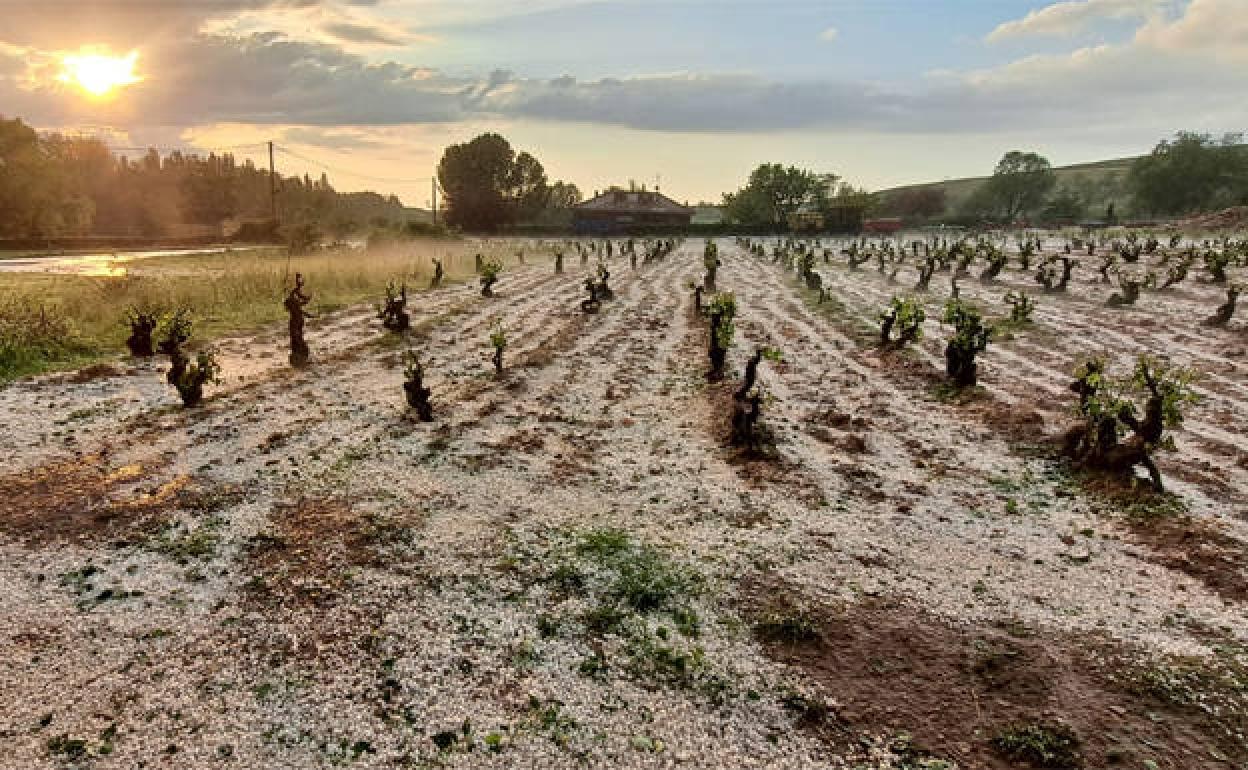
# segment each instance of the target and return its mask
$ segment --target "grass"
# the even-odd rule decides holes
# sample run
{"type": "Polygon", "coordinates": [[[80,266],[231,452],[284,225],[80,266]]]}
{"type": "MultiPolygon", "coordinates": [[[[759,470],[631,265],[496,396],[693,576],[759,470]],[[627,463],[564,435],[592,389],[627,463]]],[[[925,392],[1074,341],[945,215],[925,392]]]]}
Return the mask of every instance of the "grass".
{"type": "Polygon", "coordinates": [[[1008,727],[998,732],[993,739],[993,745],[1002,755],[1014,762],[1025,762],[1036,768],[1071,768],[1080,766],[1080,759],[1078,754],[1079,740],[1072,728],[1060,724],[1034,723],[1008,727]]]}
{"type": "MultiPolygon", "coordinates": [[[[0,365],[0,383],[55,370],[63,370],[114,357],[125,352],[124,341],[130,332],[123,321],[127,307],[190,308],[195,322],[194,344],[231,334],[259,330],[286,319],[282,301],[297,271],[305,276],[314,312],[325,312],[364,302],[378,302],[388,281],[407,281],[417,291],[427,286],[432,272],[431,257],[442,258],[449,281],[471,276],[476,245],[451,241],[421,241],[387,245],[364,252],[336,251],[291,258],[280,250],[158,257],[135,262],[127,275],[100,276],[40,273],[0,273],[0,365]]],[[[513,250],[502,240],[488,246],[501,259],[513,250]]]]}

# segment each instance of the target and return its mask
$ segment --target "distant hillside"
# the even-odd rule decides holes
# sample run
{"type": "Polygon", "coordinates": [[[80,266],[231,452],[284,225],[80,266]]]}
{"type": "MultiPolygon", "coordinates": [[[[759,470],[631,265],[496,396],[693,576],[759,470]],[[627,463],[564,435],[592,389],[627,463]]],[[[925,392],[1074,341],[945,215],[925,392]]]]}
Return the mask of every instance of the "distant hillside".
{"type": "MultiPolygon", "coordinates": [[[[1126,179],[1131,165],[1137,158],[1118,159],[1056,167],[1057,189],[1067,188],[1076,191],[1086,204],[1089,217],[1098,218],[1105,210],[1109,203],[1113,202],[1118,212],[1125,212],[1129,204],[1129,196],[1126,190],[1126,179]]],[[[989,177],[982,176],[903,186],[880,191],[880,200],[886,203],[890,196],[907,191],[929,188],[943,191],[946,197],[947,207],[946,214],[954,214],[960,210],[965,200],[989,177]]]]}

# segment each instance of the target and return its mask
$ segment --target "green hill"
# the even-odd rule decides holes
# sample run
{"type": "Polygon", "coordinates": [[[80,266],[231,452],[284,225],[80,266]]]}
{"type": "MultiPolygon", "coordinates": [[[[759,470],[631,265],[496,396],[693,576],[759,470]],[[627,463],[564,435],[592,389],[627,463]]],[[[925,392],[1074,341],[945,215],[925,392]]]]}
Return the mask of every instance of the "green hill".
{"type": "MultiPolygon", "coordinates": [[[[1054,169],[1057,179],[1057,191],[1064,188],[1074,190],[1085,203],[1088,218],[1101,218],[1109,203],[1114,203],[1117,211],[1124,212],[1128,209],[1129,197],[1126,188],[1127,175],[1132,164],[1137,158],[1123,158],[1058,167],[1054,169]]],[[[930,188],[943,191],[947,203],[946,216],[957,214],[965,201],[989,176],[981,176],[902,186],[879,191],[883,211],[887,211],[889,198],[903,192],[930,188]]]]}

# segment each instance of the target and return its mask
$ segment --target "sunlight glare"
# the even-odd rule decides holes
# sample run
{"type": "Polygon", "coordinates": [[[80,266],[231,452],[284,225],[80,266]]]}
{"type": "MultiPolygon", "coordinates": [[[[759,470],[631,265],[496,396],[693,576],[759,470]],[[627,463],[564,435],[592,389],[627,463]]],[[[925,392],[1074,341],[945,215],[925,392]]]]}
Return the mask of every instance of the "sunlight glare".
{"type": "Polygon", "coordinates": [[[140,82],[143,78],[134,74],[139,52],[133,51],[123,57],[119,57],[93,53],[88,53],[65,55],[62,59],[63,71],[59,78],[62,82],[76,85],[92,96],[102,97],[121,87],[140,82]]]}

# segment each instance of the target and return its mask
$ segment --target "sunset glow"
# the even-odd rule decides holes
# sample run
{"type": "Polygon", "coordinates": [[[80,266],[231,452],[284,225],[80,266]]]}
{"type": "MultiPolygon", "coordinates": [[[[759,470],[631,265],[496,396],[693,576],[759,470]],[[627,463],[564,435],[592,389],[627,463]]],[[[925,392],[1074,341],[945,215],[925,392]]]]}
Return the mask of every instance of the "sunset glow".
{"type": "Polygon", "coordinates": [[[75,85],[94,97],[105,97],[122,87],[136,83],[143,79],[135,73],[138,55],[136,50],[123,57],[118,57],[99,54],[82,54],[66,55],[62,60],[63,72],[58,78],[63,82],[75,85]]]}

